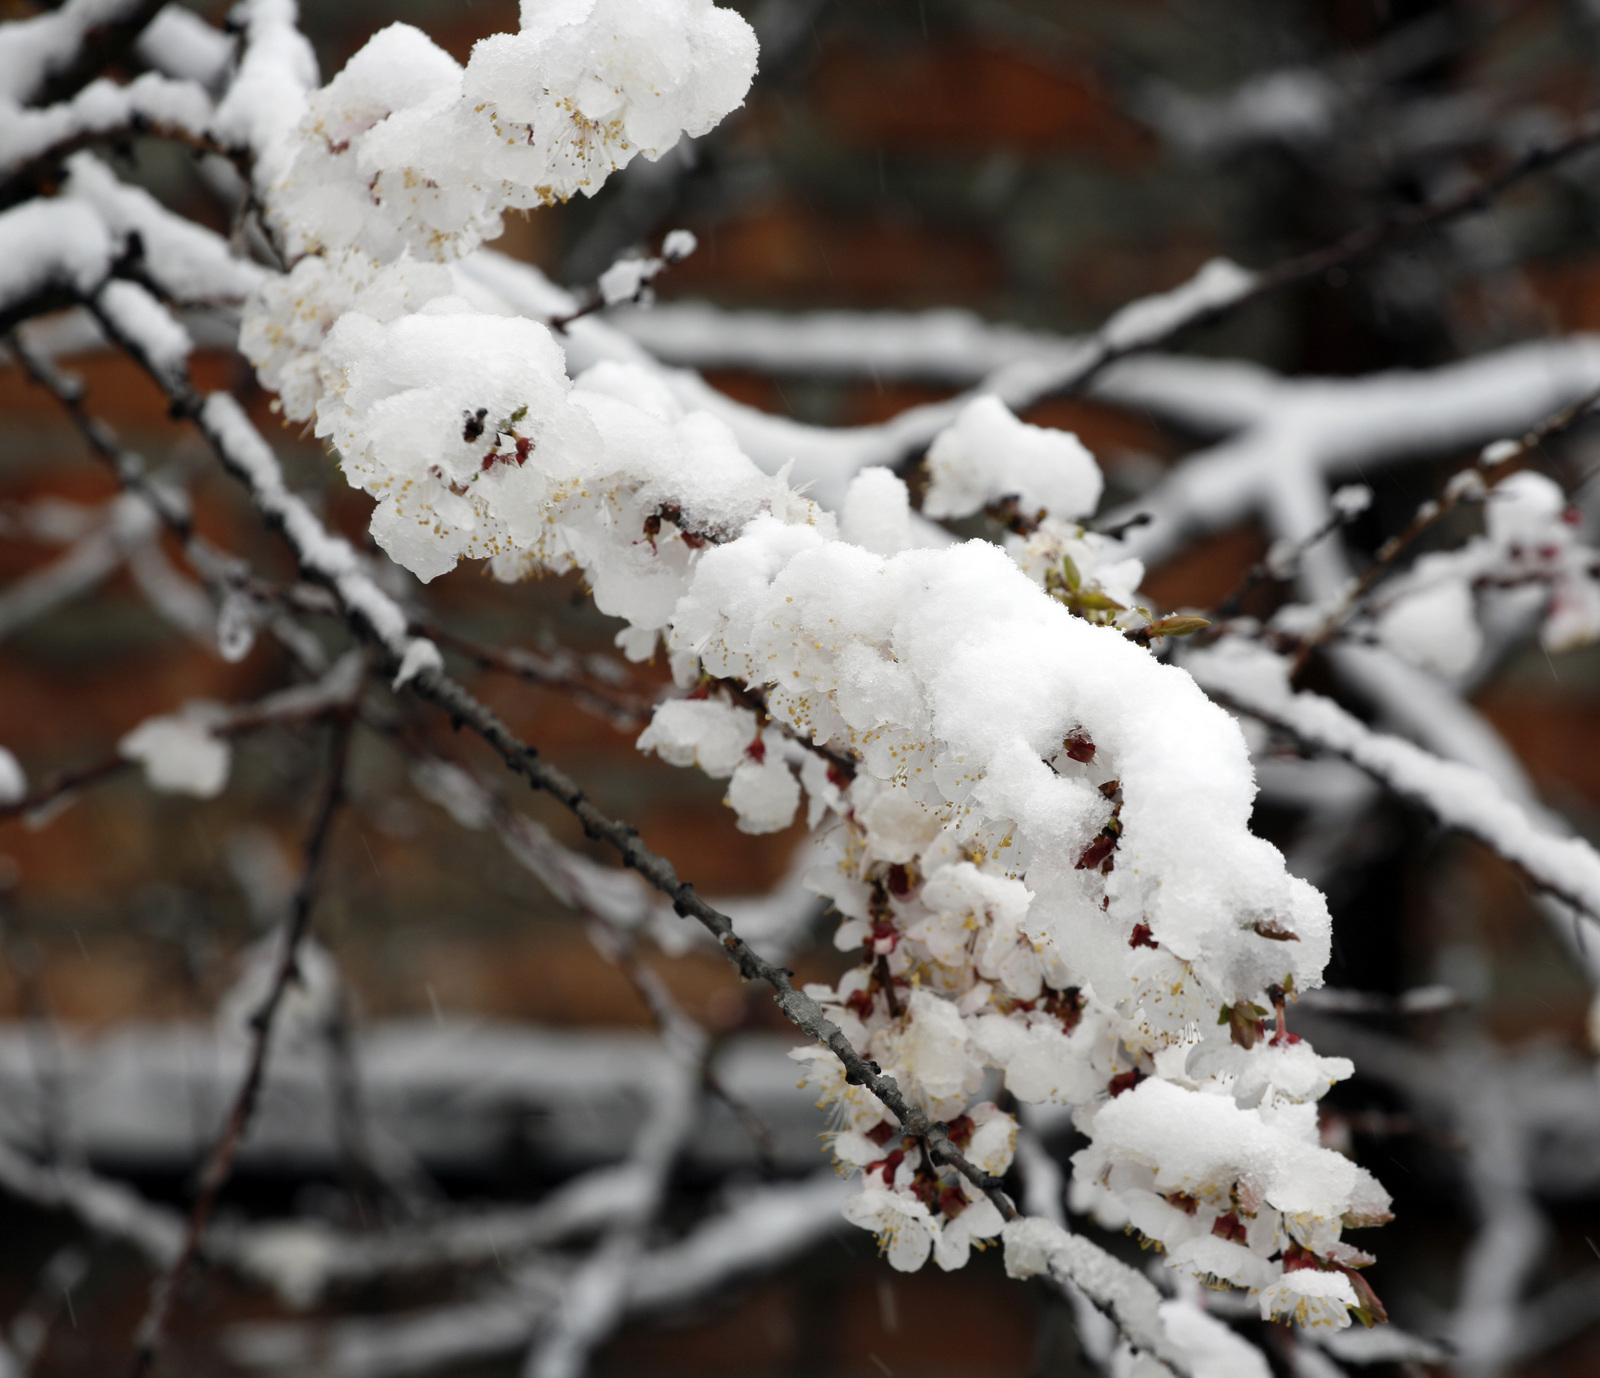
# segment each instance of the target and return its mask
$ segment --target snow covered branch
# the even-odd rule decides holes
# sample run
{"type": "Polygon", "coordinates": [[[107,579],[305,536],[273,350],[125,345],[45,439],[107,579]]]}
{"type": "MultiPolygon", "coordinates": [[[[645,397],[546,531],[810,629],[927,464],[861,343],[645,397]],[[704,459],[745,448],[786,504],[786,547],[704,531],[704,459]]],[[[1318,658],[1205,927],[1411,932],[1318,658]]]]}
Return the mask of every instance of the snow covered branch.
{"type": "MultiPolygon", "coordinates": [[[[75,0],[0,32],[0,87],[14,115],[0,136],[0,329],[126,490],[47,565],[0,594],[0,634],[83,594],[123,565],[169,619],[234,660],[272,617],[310,682],[240,706],[191,705],[139,725],[107,760],[34,789],[0,753],[0,816],[41,813],[136,762],[154,785],[212,798],[226,786],[229,735],[277,723],[359,719],[461,825],[490,832],[593,930],[658,1024],[626,1144],[534,1205],[415,1218],[374,1240],[311,1227],[208,1227],[263,1090],[273,1020],[294,975],[343,772],[342,744],[237,1085],[186,1226],[84,1175],[51,1196],[25,1160],[0,1157],[0,1180],[123,1234],[161,1265],[134,1372],[154,1366],[183,1274],[207,1254],[302,1304],[363,1280],[512,1261],[484,1294],[403,1319],[237,1330],[241,1363],[378,1374],[522,1350],[529,1378],[574,1378],[625,1316],[706,1290],[819,1239],[838,1206],[900,1270],[957,1269],[995,1240],[1013,1277],[1044,1277],[1094,1323],[1100,1359],[1203,1378],[1268,1372],[1223,1313],[1296,1324],[1299,1372],[1318,1373],[1313,1341],[1386,1315],[1345,1232],[1389,1219],[1385,1188],[1322,1135],[1318,1102],[1355,1069],[1288,1028],[1297,998],[1313,1009],[1333,947],[1329,905],[1305,877],[1336,873],[1377,791],[1346,766],[1261,762],[1266,794],[1329,824],[1316,847],[1285,856],[1251,830],[1259,774],[1234,710],[1359,770],[1505,858],[1573,919],[1580,958],[1600,936],[1600,856],[1548,827],[1517,789],[1438,750],[1491,763],[1503,749],[1456,693],[1485,655],[1474,597],[1531,588],[1514,629],[1558,649],[1600,636],[1600,565],[1556,483],[1514,468],[1594,401],[1600,346],[1584,335],[1525,344],[1424,372],[1321,380],[1154,353],[1192,328],[1481,208],[1529,175],[1600,145],[1600,123],[1586,119],[1491,174],[1258,273],[1218,258],[1181,286],[1131,302],[1081,340],[975,325],[969,318],[735,317],[698,306],[605,319],[693,246],[687,236],[615,263],[591,304],[485,248],[508,215],[597,192],[610,176],[670,156],[742,104],[758,65],[751,25],[710,0],[585,0],[523,7],[519,30],[482,40],[463,64],[407,24],[384,28],[322,85],[290,0],[244,0],[233,37],[142,2],[75,0]],[[810,1040],[794,1053],[846,1183],[766,1184],[663,1245],[673,1168],[692,1154],[710,1092],[756,1126],[698,1027],[636,951],[646,938],[680,951],[695,927],[810,1040]],[[717,779],[743,833],[779,834],[804,812],[810,838],[779,888],[747,904],[713,902],[446,668],[445,657],[569,694],[665,762],[717,779]],[[198,536],[183,493],[148,475],[50,358],[35,316],[70,306],[80,329],[139,364],[287,545],[301,582],[274,584],[198,536]],[[489,645],[459,632],[420,589],[467,559],[507,583],[549,573],[581,580],[627,661],[662,660],[672,685],[658,693],[602,657],[489,645]],[[873,427],[831,431],[743,408],[673,362],[918,376],[975,389],[873,427]],[[326,443],[346,482],[372,498],[369,552],[333,534],[234,395],[196,387],[192,326],[232,330],[281,415],[326,443]],[[1129,511],[1100,513],[1106,479],[1084,444],[1015,415],[1045,397],[1088,393],[1220,438],[1181,461],[1129,511]],[[1274,540],[1254,576],[1304,598],[1257,622],[1225,600],[1216,621],[1152,606],[1144,568],[1199,535],[1254,518],[1274,540]],[[1350,579],[1345,540],[1368,498],[1337,480],[1517,432],[1350,579]],[[205,231],[119,179],[89,146],[144,131],[226,159],[234,241],[205,231]],[[430,743],[431,721],[466,729],[621,864],[579,856],[430,743]],[[1174,1295],[1064,1222],[1061,1167],[1037,1137],[1044,1122],[1074,1128],[1073,1209],[1159,1246],[1174,1295]],[[801,984],[785,961],[826,904],[854,965],[832,984],[801,984]],[[1295,647],[1421,745],[1367,725],[1331,698],[1292,690],[1295,647]],[[1416,538],[1482,496],[1486,534],[1397,570],[1416,538]],[[309,619],[364,644],[326,671],[309,619]],[[152,70],[124,84],[93,77],[130,47],[152,70]],[[203,590],[157,559],[161,532],[175,535],[203,590]],[[995,539],[954,542],[941,527],[986,516],[995,539]],[[894,466],[925,451],[915,498],[894,466]]],[[[1517,1354],[1541,1228],[1530,1203],[1535,1131],[1488,1132],[1497,1090],[1450,1113],[1485,1130],[1468,1163],[1482,1224],[1452,1327],[1501,1365],[1517,1354]]],[[[1321,1008],[1376,1008],[1336,992],[1321,1008]]]]}
{"type": "Polygon", "coordinates": [[[1323,696],[1290,690],[1283,662],[1266,652],[1228,643],[1186,658],[1185,665],[1213,697],[1284,732],[1310,749],[1330,752],[1366,770],[1398,796],[1417,805],[1442,824],[1481,841],[1523,873],[1530,883],[1580,912],[1580,948],[1600,939],[1600,856],[1585,840],[1553,836],[1541,828],[1482,771],[1437,757],[1400,738],[1373,731],[1347,711],[1323,696]]]}

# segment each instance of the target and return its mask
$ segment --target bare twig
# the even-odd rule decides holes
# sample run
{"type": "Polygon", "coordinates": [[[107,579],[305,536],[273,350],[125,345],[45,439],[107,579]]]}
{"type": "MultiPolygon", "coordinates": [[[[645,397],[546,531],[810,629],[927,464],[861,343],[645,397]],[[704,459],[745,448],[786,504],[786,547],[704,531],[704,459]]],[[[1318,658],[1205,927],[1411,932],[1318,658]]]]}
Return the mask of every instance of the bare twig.
{"type": "Polygon", "coordinates": [[[344,777],[350,737],[350,721],[347,717],[336,725],[327,783],[316,811],[305,849],[304,866],[286,924],[279,958],[266,998],[250,1020],[251,1047],[245,1074],[221,1134],[205,1164],[180,1251],[171,1268],[153,1284],[150,1303],[136,1336],[134,1353],[128,1369],[129,1378],[144,1378],[159,1361],[177,1294],[195,1260],[220,1191],[229,1178],[237,1152],[250,1126],[264,1077],[274,1017],[297,972],[297,952],[310,924],[310,918],[334,820],[344,796],[344,777]]]}

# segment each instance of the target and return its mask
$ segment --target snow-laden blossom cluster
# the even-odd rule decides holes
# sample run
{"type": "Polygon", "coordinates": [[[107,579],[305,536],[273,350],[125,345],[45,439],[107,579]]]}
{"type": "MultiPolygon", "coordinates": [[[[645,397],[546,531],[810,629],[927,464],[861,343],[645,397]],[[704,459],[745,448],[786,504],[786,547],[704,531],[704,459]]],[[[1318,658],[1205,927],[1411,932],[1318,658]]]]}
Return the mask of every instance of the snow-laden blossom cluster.
{"type": "MultiPolygon", "coordinates": [[[[854,1045],[894,1077],[977,1166],[998,1175],[1010,1166],[1017,1126],[995,1097],[1068,1106],[1090,1143],[1077,1160],[1082,1204],[1164,1246],[1175,1267],[1256,1293],[1265,1313],[1342,1325],[1350,1308],[1373,1314],[1341,1231],[1384,1219],[1388,1198],[1366,1172],[1318,1144],[1315,1102],[1350,1064],[1317,1057],[1285,1024],[1293,994],[1319,983],[1331,943],[1326,906],[1248,826],[1255,787],[1241,731],[1187,676],[1126,636],[1143,571],[1114,540],[1082,527],[1101,495],[1100,471],[1077,439],[1020,423],[994,398],[972,403],[931,449],[928,511],[954,516],[1001,506],[1017,517],[1009,551],[986,542],[917,549],[905,484],[881,468],[857,476],[836,518],[754,464],[719,420],[681,407],[654,373],[612,362],[570,380],[561,346],[544,324],[485,311],[447,260],[492,231],[500,210],[590,189],[639,150],[651,155],[720,118],[747,88],[755,49],[741,20],[700,0],[568,0],[524,8],[522,33],[480,43],[464,72],[413,30],[387,29],[311,100],[269,212],[306,257],[254,299],[244,344],[291,419],[313,422],[353,483],[377,498],[372,534],[395,561],[428,580],[465,558],[488,558],[499,577],[579,570],[634,658],[665,648],[683,697],[662,705],[639,745],[728,782],[728,802],[749,832],[787,827],[804,801],[819,853],[811,880],[843,918],[837,943],[864,958],[837,986],[812,988],[854,1045]]],[[[825,1049],[799,1053],[832,1119],[832,1150],[862,1183],[846,1214],[879,1234],[895,1267],[959,1266],[1002,1225],[987,1197],[943,1169],[825,1049]]]]}
{"type": "Polygon", "coordinates": [[[291,253],[352,247],[385,262],[408,248],[423,258],[448,259],[499,233],[500,214],[595,191],[607,176],[640,155],[656,159],[683,136],[704,134],[741,102],[754,74],[757,43],[740,16],[704,0],[523,0],[520,33],[494,35],[476,45],[465,68],[413,27],[395,23],[373,37],[334,80],[314,94],[294,135],[272,206],[291,253]]]}
{"type": "MultiPolygon", "coordinates": [[[[1582,538],[1579,515],[1556,482],[1541,474],[1521,470],[1488,490],[1484,500],[1484,532],[1452,550],[1426,553],[1385,592],[1376,616],[1376,631],[1383,644],[1402,657],[1447,675],[1463,673],[1476,662],[1484,645],[1477,612],[1478,594],[1487,589],[1530,587],[1547,594],[1539,637],[1549,652],[1569,650],[1600,638],[1600,554],[1582,538]]],[[[1463,476],[1469,482],[1478,477],[1470,469],[1463,476]]]]}

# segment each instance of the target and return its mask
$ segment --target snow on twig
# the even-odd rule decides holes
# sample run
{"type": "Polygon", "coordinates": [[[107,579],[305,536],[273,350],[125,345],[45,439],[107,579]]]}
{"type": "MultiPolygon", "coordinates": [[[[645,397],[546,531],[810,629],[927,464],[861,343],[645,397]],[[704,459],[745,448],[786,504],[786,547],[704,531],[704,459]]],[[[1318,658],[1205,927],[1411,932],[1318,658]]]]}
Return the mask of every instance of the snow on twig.
{"type": "Polygon", "coordinates": [[[166,0],[69,0],[58,9],[0,27],[0,94],[16,104],[51,103],[67,100],[127,50],[162,9],[166,0]]]}
{"type": "MultiPolygon", "coordinates": [[[[500,1357],[521,1349],[554,1309],[559,1274],[553,1260],[543,1259],[520,1271],[517,1286],[486,1300],[379,1320],[347,1320],[331,1324],[277,1323],[235,1327],[228,1339],[230,1355],[250,1368],[349,1378],[397,1378],[451,1363],[500,1357]]],[[[829,1169],[800,1181],[750,1189],[701,1222],[678,1241],[642,1253],[629,1273],[624,1301],[627,1315],[679,1306],[712,1293],[754,1272],[778,1267],[838,1228],[838,1209],[850,1189],[829,1169]]]]}
{"type": "MultiPolygon", "coordinates": [[[[29,175],[29,168],[45,169],[75,150],[97,140],[126,138],[138,133],[178,141],[202,151],[224,152],[209,136],[212,113],[211,99],[198,83],[147,72],[125,86],[98,79],[64,103],[36,109],[12,108],[0,128],[0,181],[14,181],[25,188],[37,180],[29,175]]],[[[0,188],[0,197],[15,196],[16,192],[0,188]]]]}
{"type": "Polygon", "coordinates": [[[218,30],[193,11],[176,4],[168,4],[159,11],[137,40],[135,50],[140,60],[174,79],[194,81],[208,90],[215,90],[227,76],[237,45],[236,37],[218,30]]]}
{"type": "Polygon", "coordinates": [[[1588,943],[1600,942],[1600,854],[1581,839],[1555,837],[1544,831],[1483,772],[1436,756],[1402,739],[1375,732],[1327,697],[1289,689],[1283,661],[1263,650],[1226,643],[1186,657],[1185,665],[1210,695],[1314,748],[1331,752],[1366,770],[1400,797],[1420,806],[1446,826],[1478,839],[1521,871],[1533,885],[1581,911],[1588,943]]]}
{"type": "Polygon", "coordinates": [[[1388,539],[1379,549],[1368,567],[1316,630],[1302,641],[1291,667],[1291,680],[1297,677],[1316,648],[1334,636],[1379,580],[1392,569],[1397,558],[1469,498],[1477,499],[1508,474],[1534,449],[1574,425],[1600,402],[1600,384],[1523,434],[1485,447],[1475,468],[1461,471],[1448,483],[1440,499],[1423,504],[1405,528],[1388,539]]]}
{"type": "Polygon", "coordinates": [[[72,304],[97,290],[110,271],[118,248],[100,217],[87,207],[60,199],[48,201],[31,201],[0,214],[0,333],[5,333],[27,318],[72,304]]]}
{"type": "MultiPolygon", "coordinates": [[[[1095,334],[1060,345],[1049,354],[1025,353],[996,365],[968,392],[950,400],[908,408],[882,425],[837,432],[814,447],[834,462],[815,475],[802,457],[799,477],[838,483],[831,470],[842,464],[851,471],[874,464],[893,464],[927,445],[973,397],[991,392],[1019,413],[1049,397],[1080,393],[1117,361],[1169,344],[1192,327],[1215,319],[1259,297],[1320,276],[1359,259],[1386,244],[1484,208],[1521,180],[1600,144],[1600,114],[1583,119],[1563,137],[1533,148],[1498,172],[1432,202],[1400,212],[1351,233],[1342,240],[1251,274],[1235,265],[1208,264],[1184,285],[1126,305],[1095,334]]],[[[836,372],[840,359],[862,359],[859,372],[890,371],[854,342],[841,344],[827,317],[811,328],[831,347],[791,353],[790,369],[827,351],[835,360],[819,371],[836,372]]],[[[705,356],[689,357],[683,330],[646,324],[641,318],[631,326],[670,355],[676,343],[680,362],[700,363],[705,356]]],[[[687,319],[703,352],[715,316],[702,307],[687,319]]],[[[896,342],[899,354],[939,360],[947,356],[925,345],[896,342]]],[[[756,340],[784,328],[775,318],[753,318],[756,340]]],[[[775,343],[757,356],[770,365],[782,346],[775,343]]],[[[753,342],[748,335],[739,342],[747,348],[753,342]]]]}
{"type": "Polygon", "coordinates": [[[38,1165],[4,1142],[0,1142],[0,1190],[45,1209],[65,1210],[95,1234],[128,1242],[157,1267],[167,1268],[178,1258],[183,1242],[183,1219],[169,1208],[150,1203],[132,1189],[69,1164],[38,1165]]]}
{"type": "MultiPolygon", "coordinates": [[[[1239,432],[1193,455],[1131,506],[1152,516],[1152,522],[1128,535],[1127,544],[1146,561],[1160,561],[1196,535],[1224,528],[1268,509],[1275,539],[1302,541],[1327,522],[1326,484],[1358,476],[1364,466],[1445,452],[1457,446],[1478,445],[1535,424],[1587,394],[1600,374],[1600,339],[1581,336],[1527,343],[1427,371],[1392,371],[1348,379],[1282,379],[1250,366],[1209,366],[1197,360],[1145,361],[1148,366],[1107,375],[1103,395],[1124,405],[1145,406],[1170,420],[1239,432]],[[1288,511],[1282,494],[1289,483],[1308,487],[1316,502],[1288,511]]],[[[1303,574],[1326,581],[1325,548],[1318,548],[1300,562],[1303,574]]]]}

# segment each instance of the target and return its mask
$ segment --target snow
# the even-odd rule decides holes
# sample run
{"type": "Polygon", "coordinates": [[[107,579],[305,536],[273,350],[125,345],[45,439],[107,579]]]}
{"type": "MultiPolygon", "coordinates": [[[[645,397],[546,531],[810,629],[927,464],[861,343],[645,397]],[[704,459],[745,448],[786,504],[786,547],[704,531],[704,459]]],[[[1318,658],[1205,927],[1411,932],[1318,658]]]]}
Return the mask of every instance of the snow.
{"type": "Polygon", "coordinates": [[[1471,587],[1459,580],[1446,580],[1397,599],[1378,619],[1377,630],[1381,643],[1403,659],[1446,677],[1463,675],[1476,661],[1484,643],[1476,619],[1471,587]]]}
{"type": "Polygon", "coordinates": [[[254,177],[258,193],[275,185],[291,153],[289,137],[301,118],[308,92],[317,82],[317,63],[309,41],[299,32],[297,0],[244,0],[233,10],[233,18],[243,34],[243,48],[234,77],[216,111],[212,131],[220,141],[255,153],[254,177]]]}
{"type": "Polygon", "coordinates": [[[680,262],[692,255],[698,247],[697,237],[689,230],[680,228],[669,231],[663,239],[662,248],[662,257],[669,263],[680,262]]]}
{"type": "Polygon", "coordinates": [[[206,133],[211,117],[211,102],[205,90],[195,82],[146,73],[124,86],[102,79],[90,83],[67,102],[40,109],[29,109],[0,102],[0,176],[8,175],[60,144],[118,133],[138,123],[200,137],[206,133]]]}
{"type": "MultiPolygon", "coordinates": [[[[1569,650],[1600,638],[1600,581],[1596,580],[1597,555],[1568,517],[1567,499],[1558,483],[1530,470],[1511,474],[1486,491],[1477,470],[1465,471],[1478,479],[1478,495],[1485,500],[1485,533],[1450,550],[1429,552],[1378,591],[1376,627],[1380,642],[1401,658],[1447,677],[1461,677],[1476,663],[1485,642],[1478,624],[1474,589],[1488,585],[1526,585],[1549,590],[1540,637],[1549,652],[1569,650]]],[[[1456,485],[1472,493],[1472,485],[1456,485]]]]}
{"type": "Polygon", "coordinates": [[[1509,799],[1496,781],[1479,769],[1436,757],[1407,741],[1374,731],[1326,697],[1288,689],[1284,664],[1273,655],[1237,644],[1224,643],[1188,657],[1187,666],[1205,688],[1221,693],[1246,712],[1281,725],[1311,745],[1333,752],[1368,771],[1400,796],[1421,803],[1444,824],[1478,838],[1526,872],[1532,880],[1591,915],[1600,915],[1600,855],[1584,840],[1554,836],[1537,826],[1521,806],[1509,799]]]}
{"type": "Polygon", "coordinates": [[[670,232],[664,237],[661,256],[629,256],[618,259],[599,278],[597,284],[603,304],[611,307],[634,301],[647,306],[653,304],[653,296],[646,290],[651,282],[671,265],[680,262],[694,252],[699,241],[688,230],[678,229],[670,232]]]}
{"type": "Polygon", "coordinates": [[[1336,514],[1346,521],[1353,519],[1370,508],[1373,498],[1373,492],[1366,484],[1347,484],[1334,491],[1330,498],[1330,504],[1336,514]]]}
{"type": "Polygon", "coordinates": [[[232,756],[228,745],[210,731],[217,714],[213,705],[190,705],[183,715],[149,718],[122,738],[117,746],[122,757],[142,764],[151,789],[206,799],[218,797],[226,785],[232,756]]]}
{"type": "Polygon", "coordinates": [[[397,692],[413,679],[426,672],[442,671],[444,667],[442,655],[435,643],[425,639],[415,638],[408,643],[401,657],[400,663],[391,684],[391,689],[397,692]]]}
{"type": "Polygon", "coordinates": [[[1253,145],[1277,143],[1298,150],[1319,147],[1335,134],[1352,98],[1346,84],[1314,68],[1293,66],[1252,75],[1220,96],[1203,96],[1158,83],[1150,84],[1140,97],[1140,105],[1165,137],[1191,153],[1216,159],[1253,145]]]}
{"type": "Polygon", "coordinates": [[[644,312],[620,311],[614,319],[621,332],[667,363],[703,368],[740,367],[784,375],[795,373],[824,377],[878,376],[968,386],[1000,367],[1024,361],[1081,359],[1081,343],[1009,325],[991,324],[970,312],[948,308],[915,313],[822,311],[788,315],[758,310],[735,311],[698,301],[674,301],[644,312]]]}
{"type": "Polygon", "coordinates": [[[597,283],[601,297],[606,305],[611,306],[637,299],[646,285],[654,275],[651,270],[652,265],[663,261],[639,258],[622,258],[613,263],[599,278],[597,283]]]}
{"type": "Polygon", "coordinates": [[[125,183],[98,157],[84,151],[68,160],[64,194],[70,203],[92,208],[120,241],[137,233],[142,250],[141,265],[171,298],[182,303],[208,304],[241,301],[269,277],[264,269],[233,254],[225,238],[170,211],[145,190],[125,183]]]}
{"type": "Polygon", "coordinates": [[[140,61],[170,77],[194,82],[213,91],[225,78],[232,63],[238,40],[232,35],[221,32],[192,11],[177,4],[169,4],[160,10],[135,43],[135,52],[140,61]]]}
{"type": "Polygon", "coordinates": [[[69,0],[56,10],[0,25],[0,96],[19,105],[28,102],[51,77],[69,66],[89,30],[117,19],[134,8],[134,0],[69,0]]]}
{"type": "Polygon", "coordinates": [[[114,280],[107,283],[96,296],[95,303],[121,337],[139,341],[142,350],[158,372],[169,378],[183,375],[193,346],[187,331],[145,288],[133,282],[114,280]]]}
{"type": "Polygon", "coordinates": [[[17,804],[27,796],[27,780],[26,775],[13,753],[4,747],[0,747],[0,806],[9,806],[17,804]]]}
{"type": "Polygon", "coordinates": [[[1094,1304],[1111,1313],[1123,1335],[1134,1345],[1170,1361],[1176,1357],[1176,1347],[1167,1340],[1160,1310],[1161,1295],[1143,1275],[1058,1225],[1034,1216],[1007,1223],[1002,1234],[1007,1275],[1022,1279],[1046,1273],[1077,1286],[1094,1304]]]}
{"type": "Polygon", "coordinates": [[[501,212],[594,193],[605,179],[640,154],[655,160],[675,146],[681,134],[703,134],[741,102],[755,71],[755,35],[740,17],[705,0],[564,0],[556,5],[524,6],[520,33],[494,35],[476,44],[465,70],[415,28],[395,23],[375,36],[328,86],[314,94],[284,148],[284,172],[274,180],[270,205],[295,254],[329,248],[356,248],[384,262],[408,248],[426,258],[450,259],[499,234],[501,212]]]}
{"type": "Polygon", "coordinates": [[[890,470],[875,466],[864,469],[851,481],[839,517],[840,538],[878,555],[892,555],[920,544],[913,531],[909,495],[904,482],[890,470]]]}
{"type": "Polygon", "coordinates": [[[232,469],[249,485],[253,498],[266,516],[280,525],[304,570],[334,586],[341,600],[396,661],[403,664],[416,639],[408,635],[406,614],[362,569],[354,551],[343,539],[329,534],[301,498],[287,490],[278,460],[231,394],[213,392],[203,403],[199,417],[202,427],[212,436],[232,469]]]}
{"type": "Polygon", "coordinates": [[[1249,295],[1258,282],[1257,276],[1224,257],[1209,260],[1189,281],[1168,292],[1152,295],[1132,302],[1114,314],[1099,333],[1110,349],[1120,352],[1137,349],[1161,342],[1182,326],[1213,312],[1223,310],[1249,295]]]}
{"type": "Polygon", "coordinates": [[[1208,1314],[1193,1302],[1177,1299],[1161,1303],[1159,1313],[1172,1343],[1186,1354],[1191,1378],[1271,1378],[1272,1371],[1262,1353],[1231,1330],[1226,1323],[1208,1314]]]}
{"type": "Polygon", "coordinates": [[[1146,1214],[1134,1218],[1142,1232],[1173,1249],[1191,1239],[1209,1237],[1218,1217],[1237,1211],[1250,1216],[1244,1228],[1275,1235],[1280,1228],[1303,1246],[1323,1254],[1337,1243],[1344,1220],[1365,1218],[1374,1223],[1386,1217],[1389,1197],[1368,1173],[1335,1151],[1321,1147],[1313,1105],[1242,1108],[1231,1094],[1190,1090],[1155,1076],[1112,1100],[1096,1115],[1094,1143],[1074,1156],[1074,1169],[1085,1181],[1106,1181],[1146,1214]],[[1163,1199],[1179,1192],[1198,1203],[1192,1213],[1168,1207],[1163,1199]]]}
{"type": "MultiPolygon", "coordinates": [[[[1073,435],[1022,423],[1006,403],[1103,351],[1136,346],[1252,288],[1241,269],[1212,264],[1189,286],[1120,313],[1099,340],[1043,364],[1020,362],[994,392],[945,404],[847,442],[719,400],[701,380],[661,368],[601,320],[576,319],[558,340],[544,321],[573,304],[535,272],[475,251],[508,210],[593,191],[609,173],[709,128],[744,99],[756,58],[748,25],[705,0],[562,0],[523,7],[521,31],[480,42],[464,69],[416,29],[392,24],[317,91],[282,0],[253,0],[240,72],[213,125],[258,152],[258,188],[293,270],[254,282],[240,341],[285,412],[331,444],[347,480],[376,499],[370,534],[388,557],[424,581],[479,558],[501,579],[577,570],[633,657],[665,650],[681,697],[660,705],[638,745],[727,782],[726,799],[746,833],[786,828],[803,802],[821,837],[807,881],[845,917],[840,945],[865,947],[865,962],[816,994],[837,1024],[992,1174],[1009,1168],[1017,1122],[981,1097],[997,1071],[1013,1096],[1063,1105],[1111,1174],[1108,1200],[1197,1277],[1220,1268],[1253,1290],[1275,1285],[1287,1240],[1333,1249],[1344,1215],[1381,1212],[1382,1189],[1308,1137],[1318,1098],[1348,1065],[1298,1049],[1229,1042],[1229,1009],[1319,984],[1330,941],[1326,906],[1248,826],[1256,789],[1242,732],[1187,675],[1125,638],[1144,569],[1127,545],[1083,529],[1103,490],[1099,466],[1073,435]],[[1037,528],[1002,549],[982,542],[933,545],[897,475],[866,460],[920,433],[929,441],[927,514],[956,517],[1011,498],[1037,528]],[[1150,1189],[1159,1174],[1188,1183],[1202,1146],[1182,1126],[1198,1103],[1216,1120],[1205,1185],[1214,1220],[1234,1186],[1260,1197],[1246,1242],[1196,1247],[1195,1219],[1150,1189]],[[761,717],[717,682],[739,682],[761,696],[761,717]],[[804,495],[809,482],[839,517],[804,495]]],[[[864,1171],[848,1214],[881,1235],[896,1266],[957,1266],[1001,1225],[994,1204],[910,1145],[898,1150],[885,1108],[819,1047],[800,1051],[809,1082],[837,1112],[829,1138],[841,1164],[864,1171]]],[[[401,684],[442,664],[356,554],[287,489],[276,458],[232,398],[206,398],[199,420],[301,561],[386,648],[401,684]]],[[[1063,1272],[1162,1350],[1155,1291],[1084,1242],[1050,1235],[1042,1265],[1063,1272]]],[[[181,364],[189,346],[155,303],[118,287],[104,310],[162,363],[181,364]]],[[[694,243],[676,232],[655,258],[625,258],[601,279],[602,301],[628,300],[694,243]]],[[[1266,385],[1252,375],[1214,405],[1248,411],[1266,385]]],[[[88,163],[73,185],[112,205],[88,163]]]]}
{"type": "MultiPolygon", "coordinates": [[[[1152,562],[1166,557],[1194,534],[1233,525],[1280,496],[1288,480],[1314,486],[1319,497],[1276,535],[1302,541],[1323,522],[1325,486],[1391,460],[1436,455],[1525,429],[1587,394],[1600,376],[1600,338],[1580,335],[1513,346],[1429,371],[1396,370],[1355,378],[1278,378],[1250,366],[1230,365],[1220,371],[1199,361],[1135,361],[1139,367],[1118,366],[1103,379],[1102,394],[1180,424],[1238,432],[1191,456],[1167,479],[1139,497],[1137,507],[1154,519],[1127,538],[1133,552],[1152,562]]],[[[1316,575],[1318,555],[1314,552],[1308,569],[1316,575]]]]}
{"type": "Polygon", "coordinates": [[[926,458],[930,479],[922,510],[932,518],[969,516],[1005,498],[1014,498],[1027,516],[1043,510],[1059,518],[1081,518],[1092,514],[1098,504],[1103,484],[1098,466],[1077,437],[1067,432],[1030,425],[1017,419],[998,397],[982,396],[965,405],[951,426],[935,437],[926,458]]]}
{"type": "Polygon", "coordinates": [[[0,313],[48,290],[71,290],[88,296],[98,287],[108,271],[116,248],[103,220],[90,207],[66,200],[32,200],[0,214],[0,313]]]}

